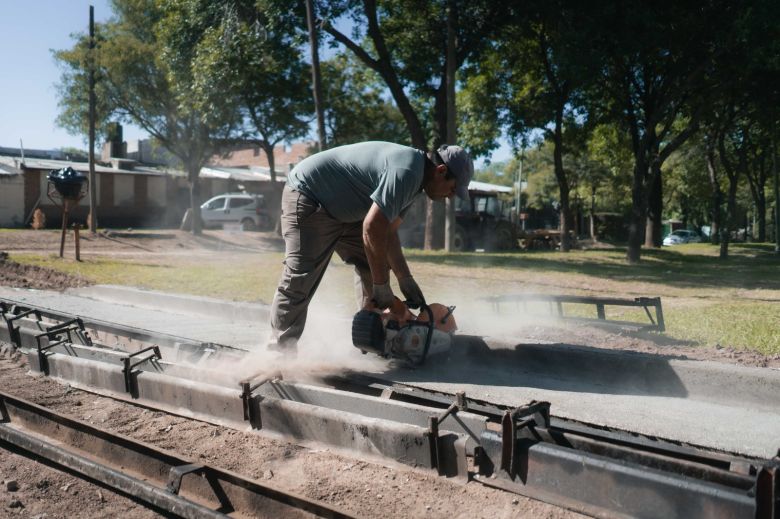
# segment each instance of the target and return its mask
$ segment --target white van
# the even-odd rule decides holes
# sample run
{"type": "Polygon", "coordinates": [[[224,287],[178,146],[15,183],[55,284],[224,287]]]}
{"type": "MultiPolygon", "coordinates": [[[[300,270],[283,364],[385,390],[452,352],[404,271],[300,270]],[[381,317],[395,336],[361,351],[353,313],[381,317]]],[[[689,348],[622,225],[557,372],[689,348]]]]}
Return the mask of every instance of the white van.
{"type": "Polygon", "coordinates": [[[201,216],[204,226],[210,228],[219,228],[226,224],[240,224],[243,231],[251,231],[269,229],[272,221],[266,209],[263,195],[242,193],[227,193],[215,196],[201,205],[201,216]]]}

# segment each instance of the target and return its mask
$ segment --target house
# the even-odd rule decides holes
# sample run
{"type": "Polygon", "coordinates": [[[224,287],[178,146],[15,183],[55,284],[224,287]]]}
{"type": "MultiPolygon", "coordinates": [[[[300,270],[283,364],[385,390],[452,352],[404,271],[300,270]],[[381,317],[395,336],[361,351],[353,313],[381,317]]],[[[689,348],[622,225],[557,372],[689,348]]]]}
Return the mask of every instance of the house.
{"type": "MultiPolygon", "coordinates": [[[[95,191],[97,195],[98,221],[101,226],[120,226],[169,225],[173,223],[175,205],[174,201],[176,180],[165,170],[137,166],[131,161],[117,161],[110,166],[95,165],[95,191]]],[[[70,167],[88,177],[89,163],[60,160],[29,158],[21,159],[16,157],[0,156],[0,168],[16,170],[21,179],[14,184],[16,192],[14,196],[17,201],[12,214],[0,216],[0,226],[15,227],[28,225],[34,210],[39,207],[45,215],[49,228],[61,225],[62,201],[55,191],[49,189],[48,175],[51,171],[70,167]]],[[[85,223],[89,212],[89,196],[81,199],[76,207],[70,210],[70,221],[85,223]]]]}
{"type": "Polygon", "coordinates": [[[0,225],[5,226],[16,227],[21,226],[25,219],[24,206],[24,177],[21,170],[14,164],[8,164],[0,163],[0,225]]]}
{"type": "MultiPolygon", "coordinates": [[[[247,143],[234,146],[226,152],[212,156],[208,163],[218,167],[255,167],[269,168],[268,160],[264,151],[257,144],[247,143]]],[[[306,141],[284,145],[277,145],[274,149],[274,169],[278,172],[289,172],[296,164],[316,151],[316,143],[312,141],[306,141]]]]}
{"type": "MultiPolygon", "coordinates": [[[[101,152],[101,161],[107,162],[114,157],[124,157],[135,160],[140,163],[172,167],[178,167],[180,161],[164,147],[155,143],[153,139],[130,140],[123,142],[116,139],[121,139],[121,127],[115,130],[117,136],[115,140],[104,143],[101,152]]],[[[268,159],[264,151],[256,143],[241,143],[232,145],[224,152],[211,156],[207,163],[211,166],[219,168],[242,168],[247,169],[254,168],[269,169],[268,159]]],[[[316,151],[316,143],[312,141],[305,141],[286,145],[277,145],[274,149],[274,168],[277,173],[287,173],[299,162],[316,151]]]]}
{"type": "MultiPolygon", "coordinates": [[[[95,182],[98,222],[101,227],[177,227],[190,203],[190,191],[186,173],[180,170],[142,165],[132,160],[112,158],[110,166],[95,165],[95,182]]],[[[89,163],[50,159],[24,158],[0,155],[0,227],[23,227],[29,225],[34,210],[39,207],[46,216],[47,226],[55,228],[61,225],[61,202],[55,194],[50,199],[48,175],[51,171],[70,167],[88,177],[89,163]]],[[[270,173],[267,168],[213,168],[202,168],[199,179],[201,202],[221,193],[242,191],[263,194],[269,202],[269,208],[277,201],[286,177],[282,174],[277,174],[277,186],[272,186],[270,173]]],[[[69,220],[85,224],[89,213],[89,197],[85,196],[70,213],[69,220]]]]}

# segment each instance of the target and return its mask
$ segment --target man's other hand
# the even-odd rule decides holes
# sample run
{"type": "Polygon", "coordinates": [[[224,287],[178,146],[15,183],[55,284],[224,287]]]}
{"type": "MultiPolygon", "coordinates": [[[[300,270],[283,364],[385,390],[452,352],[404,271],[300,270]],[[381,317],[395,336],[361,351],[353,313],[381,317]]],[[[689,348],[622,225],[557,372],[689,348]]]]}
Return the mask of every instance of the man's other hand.
{"type": "Polygon", "coordinates": [[[394,301],[394,295],[390,287],[389,283],[379,284],[374,283],[373,286],[373,293],[372,300],[379,309],[385,309],[391,307],[394,301]]]}
{"type": "Polygon", "coordinates": [[[399,280],[399,286],[406,299],[406,302],[412,306],[419,307],[425,305],[425,298],[420,288],[412,276],[408,276],[399,280]]]}

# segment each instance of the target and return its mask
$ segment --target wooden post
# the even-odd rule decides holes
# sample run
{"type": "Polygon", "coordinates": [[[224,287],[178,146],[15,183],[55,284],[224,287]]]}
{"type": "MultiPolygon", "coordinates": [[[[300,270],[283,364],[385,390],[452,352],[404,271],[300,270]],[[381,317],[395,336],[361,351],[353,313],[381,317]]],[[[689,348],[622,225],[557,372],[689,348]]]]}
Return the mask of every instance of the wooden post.
{"type": "Polygon", "coordinates": [[[74,225],[74,229],[75,249],[76,261],[81,261],[80,258],[80,224],[76,223],[74,225]]]}
{"type": "Polygon", "coordinates": [[[59,257],[62,258],[64,254],[64,248],[65,240],[67,229],[68,222],[69,204],[69,199],[63,199],[63,211],[62,220],[61,241],[60,246],[59,257]]]}

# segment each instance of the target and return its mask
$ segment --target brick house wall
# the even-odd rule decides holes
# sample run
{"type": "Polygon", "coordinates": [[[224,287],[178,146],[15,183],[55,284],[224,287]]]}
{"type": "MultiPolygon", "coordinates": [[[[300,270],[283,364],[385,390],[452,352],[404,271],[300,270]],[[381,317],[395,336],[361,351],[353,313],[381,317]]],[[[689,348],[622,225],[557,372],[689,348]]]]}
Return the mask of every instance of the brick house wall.
{"type": "MultiPolygon", "coordinates": [[[[213,155],[209,161],[209,165],[220,167],[249,167],[254,166],[269,167],[266,155],[260,147],[255,145],[244,145],[233,150],[224,155],[213,155]]],[[[316,145],[314,142],[298,142],[286,147],[282,145],[276,146],[274,151],[275,163],[275,171],[280,172],[287,172],[296,164],[313,153],[316,145]]]]}

